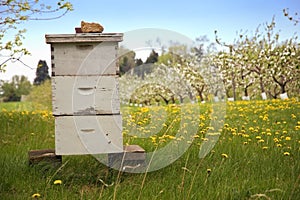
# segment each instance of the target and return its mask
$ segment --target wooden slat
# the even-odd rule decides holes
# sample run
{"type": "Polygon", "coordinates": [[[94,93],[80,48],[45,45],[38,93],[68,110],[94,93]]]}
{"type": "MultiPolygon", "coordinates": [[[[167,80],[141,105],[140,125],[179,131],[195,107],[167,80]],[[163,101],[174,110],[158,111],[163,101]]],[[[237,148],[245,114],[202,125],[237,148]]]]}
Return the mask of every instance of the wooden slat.
{"type": "Polygon", "coordinates": [[[77,44],[69,43],[60,43],[51,45],[52,69],[53,76],[68,75],[114,75],[118,74],[117,57],[117,52],[118,46],[117,42],[112,42],[92,43],[81,43],[77,44]]]}
{"type": "Polygon", "coordinates": [[[29,162],[30,165],[35,164],[37,164],[41,162],[46,162],[51,163],[54,165],[56,165],[61,164],[62,160],[62,157],[55,154],[55,150],[53,149],[44,149],[40,150],[31,150],[28,152],[29,162]]]}
{"type": "Polygon", "coordinates": [[[113,153],[123,152],[122,125],[122,120],[121,115],[102,115],[98,116],[61,116],[55,118],[55,139],[56,155],[77,155],[90,154],[113,153]]]}
{"type": "Polygon", "coordinates": [[[81,115],[116,114],[120,114],[120,103],[118,91],[118,78],[115,76],[58,76],[52,78],[53,115],[81,115]]]}
{"type": "Polygon", "coordinates": [[[91,42],[97,42],[110,41],[119,42],[123,40],[123,34],[121,33],[78,33],[76,34],[47,34],[45,35],[46,41],[46,43],[72,43],[91,42]]]}

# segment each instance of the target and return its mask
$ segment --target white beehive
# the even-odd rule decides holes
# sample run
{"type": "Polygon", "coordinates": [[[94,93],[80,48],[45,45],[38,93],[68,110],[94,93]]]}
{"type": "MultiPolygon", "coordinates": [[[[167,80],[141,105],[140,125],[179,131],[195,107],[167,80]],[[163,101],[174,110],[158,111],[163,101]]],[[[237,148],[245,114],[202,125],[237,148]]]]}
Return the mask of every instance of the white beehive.
{"type": "Polygon", "coordinates": [[[118,42],[122,41],[123,34],[117,33],[80,33],[76,34],[64,34],[46,35],[46,43],[51,44],[52,76],[52,90],[53,114],[55,117],[55,150],[57,155],[95,154],[123,152],[122,123],[122,119],[120,113],[120,104],[118,88],[118,73],[117,58],[118,42]]]}

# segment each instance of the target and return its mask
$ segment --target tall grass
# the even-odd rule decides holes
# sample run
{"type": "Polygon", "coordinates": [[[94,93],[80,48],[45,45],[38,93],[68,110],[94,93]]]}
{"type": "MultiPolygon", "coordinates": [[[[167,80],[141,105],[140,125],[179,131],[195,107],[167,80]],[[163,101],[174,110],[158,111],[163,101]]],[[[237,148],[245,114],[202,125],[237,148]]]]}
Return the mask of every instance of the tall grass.
{"type": "MultiPolygon", "coordinates": [[[[205,158],[199,159],[199,146],[208,139],[205,133],[209,126],[208,122],[210,117],[209,104],[189,105],[191,112],[200,105],[201,119],[198,131],[194,133],[192,144],[183,156],[170,165],[157,171],[139,174],[121,173],[114,170],[110,170],[91,156],[64,156],[61,168],[44,164],[29,166],[27,152],[32,149],[54,148],[54,120],[49,111],[25,110],[14,111],[4,107],[12,105],[6,104],[0,104],[0,181],[0,199],[30,199],[32,195],[38,193],[41,199],[259,199],[300,199],[300,115],[300,103],[292,99],[285,101],[273,100],[269,101],[231,102],[227,104],[227,111],[221,136],[212,151],[205,158]],[[62,185],[55,185],[54,180],[62,180],[62,185]]],[[[130,107],[122,108],[124,131],[124,143],[133,144],[138,144],[149,152],[163,147],[168,143],[177,139],[174,135],[179,126],[172,122],[183,115],[178,115],[178,105],[163,107],[135,108],[130,107]],[[149,134],[150,129],[157,134],[147,138],[140,138],[130,134],[135,124],[140,134],[149,134]],[[162,120],[157,120],[158,112],[162,120]]],[[[187,130],[193,130],[187,126],[187,130]]]]}

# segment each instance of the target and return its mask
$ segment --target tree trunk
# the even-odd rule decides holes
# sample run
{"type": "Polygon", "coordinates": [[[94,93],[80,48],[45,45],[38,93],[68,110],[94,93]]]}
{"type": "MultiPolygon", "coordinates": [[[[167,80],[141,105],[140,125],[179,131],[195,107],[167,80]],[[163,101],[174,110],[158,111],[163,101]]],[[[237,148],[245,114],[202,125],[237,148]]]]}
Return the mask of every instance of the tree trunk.
{"type": "Polygon", "coordinates": [[[265,89],[263,81],[263,77],[260,77],[260,83],[261,93],[265,93],[265,89]]]}
{"type": "Polygon", "coordinates": [[[196,88],[196,92],[197,91],[201,101],[204,101],[203,93],[205,86],[204,85],[200,88],[196,88]]]}
{"type": "Polygon", "coordinates": [[[179,96],[179,98],[181,105],[183,102],[183,98],[180,94],[179,96]]]}
{"type": "Polygon", "coordinates": [[[169,100],[160,94],[159,95],[164,101],[167,105],[169,104],[169,100]]]}
{"type": "Polygon", "coordinates": [[[245,88],[244,89],[244,96],[248,96],[248,87],[247,87],[245,88]]]}
{"type": "Polygon", "coordinates": [[[232,83],[233,97],[235,101],[236,99],[236,85],[234,73],[232,71],[232,83]]]}

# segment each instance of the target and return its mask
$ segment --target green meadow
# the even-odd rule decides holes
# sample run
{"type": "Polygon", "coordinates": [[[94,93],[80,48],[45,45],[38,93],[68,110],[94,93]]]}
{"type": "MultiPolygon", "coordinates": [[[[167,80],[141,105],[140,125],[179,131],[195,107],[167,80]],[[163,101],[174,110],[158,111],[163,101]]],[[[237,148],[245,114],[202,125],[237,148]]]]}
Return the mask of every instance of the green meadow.
{"type": "Polygon", "coordinates": [[[185,104],[184,113],[181,105],[176,105],[145,107],[122,107],[124,144],[138,144],[148,152],[155,152],[172,142],[176,144],[184,141],[189,147],[180,158],[169,165],[158,170],[144,173],[128,173],[110,169],[90,155],[76,156],[63,156],[62,166],[54,166],[44,162],[32,166],[28,165],[28,150],[54,148],[54,119],[51,112],[47,110],[39,110],[31,103],[0,103],[0,199],[82,199],[171,199],[290,199],[300,199],[300,102],[295,99],[287,100],[247,101],[226,102],[226,114],[220,119],[211,115],[212,104],[185,104]],[[204,157],[199,159],[199,150],[204,143],[210,142],[210,138],[207,133],[215,127],[208,123],[213,119],[223,125],[219,130],[213,130],[220,134],[214,148],[204,157]],[[141,137],[143,134],[148,137],[141,137]]]}

